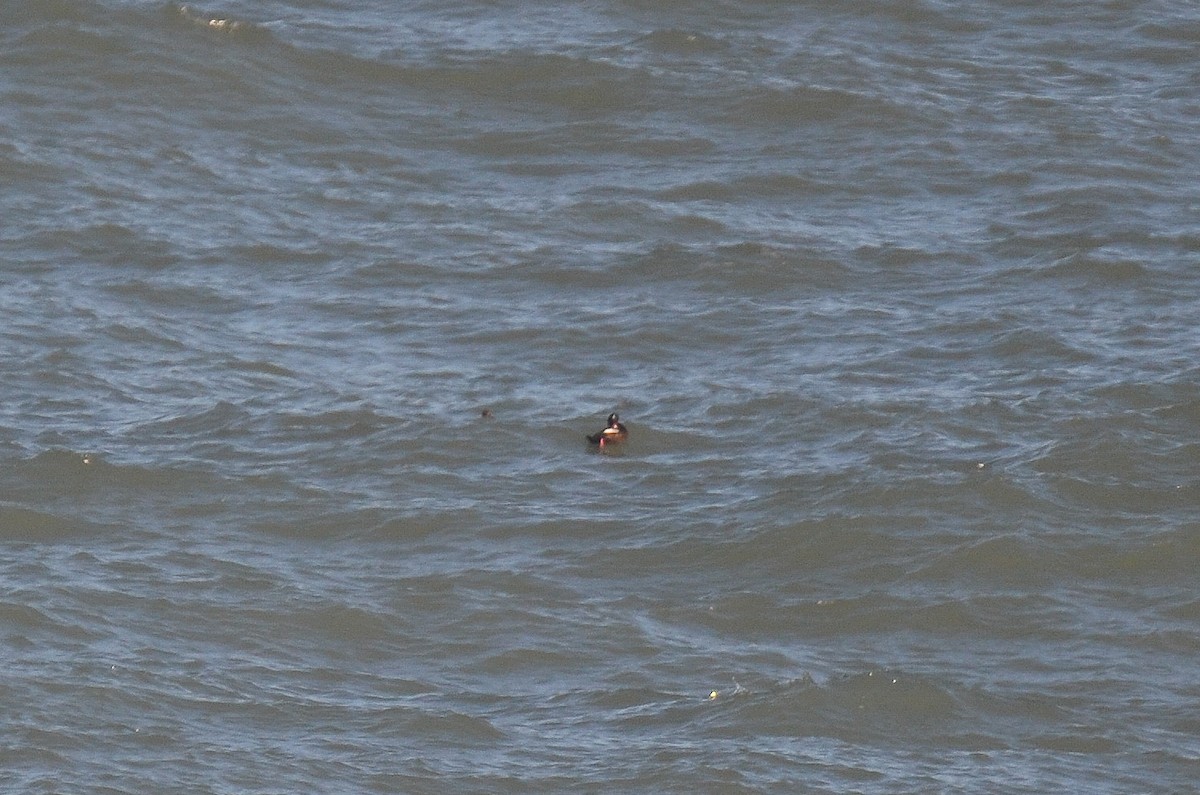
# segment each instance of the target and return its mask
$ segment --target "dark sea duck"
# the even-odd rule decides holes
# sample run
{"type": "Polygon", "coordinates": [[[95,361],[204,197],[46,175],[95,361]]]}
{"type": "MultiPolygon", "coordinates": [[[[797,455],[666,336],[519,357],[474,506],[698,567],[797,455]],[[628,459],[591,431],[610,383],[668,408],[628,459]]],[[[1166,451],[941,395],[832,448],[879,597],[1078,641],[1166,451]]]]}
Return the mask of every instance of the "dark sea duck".
{"type": "Polygon", "coordinates": [[[628,432],[625,426],[621,423],[617,413],[611,413],[608,418],[606,427],[601,431],[587,437],[588,441],[603,448],[608,445],[624,442],[628,436],[628,432]]]}

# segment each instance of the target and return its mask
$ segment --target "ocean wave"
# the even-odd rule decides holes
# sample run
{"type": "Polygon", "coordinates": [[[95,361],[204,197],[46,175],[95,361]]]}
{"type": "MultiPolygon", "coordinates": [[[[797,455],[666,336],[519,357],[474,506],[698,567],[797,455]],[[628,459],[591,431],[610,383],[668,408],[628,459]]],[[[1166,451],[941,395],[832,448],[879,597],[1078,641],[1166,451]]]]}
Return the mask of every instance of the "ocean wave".
{"type": "Polygon", "coordinates": [[[166,12],[173,17],[194,27],[215,33],[252,39],[266,37],[270,35],[267,29],[248,20],[216,15],[187,4],[172,4],[167,5],[166,12]]]}
{"type": "MultiPolygon", "coordinates": [[[[6,542],[39,543],[51,543],[84,539],[113,533],[115,528],[76,516],[64,516],[9,503],[0,505],[0,539],[6,542]]],[[[16,495],[20,492],[10,486],[10,494],[16,495]]]]}

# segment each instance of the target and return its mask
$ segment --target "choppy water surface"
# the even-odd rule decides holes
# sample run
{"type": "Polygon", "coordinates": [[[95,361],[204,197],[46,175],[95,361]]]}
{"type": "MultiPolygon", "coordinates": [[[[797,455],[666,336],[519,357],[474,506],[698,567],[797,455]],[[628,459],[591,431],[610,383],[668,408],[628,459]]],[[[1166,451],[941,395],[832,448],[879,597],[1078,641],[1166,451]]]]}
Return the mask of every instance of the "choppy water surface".
{"type": "Polygon", "coordinates": [[[1199,13],[1191,2],[1153,2],[545,3],[230,2],[220,6],[62,0],[0,4],[0,690],[0,781],[8,792],[481,792],[1187,792],[1200,776],[1200,441],[1200,190],[1196,179],[1199,13]],[[597,454],[583,439],[619,410],[632,439],[615,453],[597,454]]]}

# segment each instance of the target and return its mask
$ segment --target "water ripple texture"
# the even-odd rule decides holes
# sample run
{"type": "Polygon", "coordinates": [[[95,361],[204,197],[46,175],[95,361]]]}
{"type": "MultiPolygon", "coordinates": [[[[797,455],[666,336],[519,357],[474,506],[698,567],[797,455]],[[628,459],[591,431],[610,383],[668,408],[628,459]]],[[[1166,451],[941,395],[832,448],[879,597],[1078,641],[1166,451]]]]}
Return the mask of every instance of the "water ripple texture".
{"type": "Polygon", "coordinates": [[[1181,793],[1200,780],[1200,691],[1191,672],[1200,649],[1200,441],[1200,215],[1195,49],[1200,15],[1191,3],[841,2],[484,2],[55,0],[0,3],[0,690],[0,786],[11,792],[266,792],[1181,793]],[[618,411],[630,440],[598,451],[584,439],[618,411]]]}

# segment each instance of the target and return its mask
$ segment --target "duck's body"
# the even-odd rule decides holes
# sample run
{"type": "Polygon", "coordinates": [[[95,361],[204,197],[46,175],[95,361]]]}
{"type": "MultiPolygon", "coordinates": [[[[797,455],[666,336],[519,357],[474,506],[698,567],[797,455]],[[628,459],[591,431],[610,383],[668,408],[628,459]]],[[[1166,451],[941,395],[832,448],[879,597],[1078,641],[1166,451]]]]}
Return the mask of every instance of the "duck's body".
{"type": "Polygon", "coordinates": [[[598,445],[603,448],[608,445],[626,441],[628,434],[626,427],[620,422],[618,414],[614,413],[609,415],[606,427],[601,431],[586,438],[590,443],[598,445]]]}

